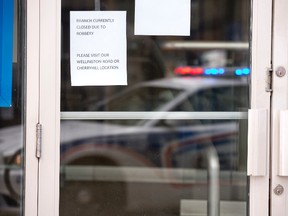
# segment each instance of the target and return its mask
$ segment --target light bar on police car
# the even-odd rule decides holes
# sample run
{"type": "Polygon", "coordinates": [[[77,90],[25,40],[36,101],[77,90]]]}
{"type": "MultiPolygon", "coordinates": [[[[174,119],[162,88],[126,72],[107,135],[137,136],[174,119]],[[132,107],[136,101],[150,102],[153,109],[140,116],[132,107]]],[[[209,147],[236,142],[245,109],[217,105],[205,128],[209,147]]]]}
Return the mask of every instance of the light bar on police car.
{"type": "Polygon", "coordinates": [[[250,74],[250,68],[246,67],[218,67],[220,68],[212,67],[198,67],[184,66],[180,66],[175,68],[174,72],[176,75],[189,76],[246,76],[250,74]]]}

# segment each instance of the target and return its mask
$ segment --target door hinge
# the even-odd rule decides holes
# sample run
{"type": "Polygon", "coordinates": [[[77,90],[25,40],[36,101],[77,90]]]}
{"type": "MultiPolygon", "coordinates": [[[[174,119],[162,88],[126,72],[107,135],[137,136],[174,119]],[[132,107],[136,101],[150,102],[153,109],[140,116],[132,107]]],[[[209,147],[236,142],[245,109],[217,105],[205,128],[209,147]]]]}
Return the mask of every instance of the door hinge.
{"type": "Polygon", "coordinates": [[[42,124],[38,123],[37,122],[36,129],[36,156],[39,160],[41,158],[41,154],[42,140],[42,124]]]}
{"type": "Polygon", "coordinates": [[[266,92],[271,92],[273,91],[272,86],[272,80],[273,70],[272,68],[268,68],[267,70],[266,77],[266,86],[265,88],[266,92]]]}

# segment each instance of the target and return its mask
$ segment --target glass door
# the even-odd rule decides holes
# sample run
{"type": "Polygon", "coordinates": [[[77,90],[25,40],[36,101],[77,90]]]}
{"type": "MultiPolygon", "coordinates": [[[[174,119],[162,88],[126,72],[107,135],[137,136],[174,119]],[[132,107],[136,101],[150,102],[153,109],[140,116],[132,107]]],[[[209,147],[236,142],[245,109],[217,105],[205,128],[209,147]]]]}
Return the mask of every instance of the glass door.
{"type": "Polygon", "coordinates": [[[61,98],[60,191],[60,216],[81,215],[158,215],[172,216],[197,215],[247,215],[248,208],[247,159],[247,128],[248,110],[250,106],[250,74],[254,72],[250,67],[251,52],[250,45],[250,21],[251,1],[223,0],[216,1],[204,0],[151,2],[147,1],[88,0],[80,1],[62,0],[61,11],[61,98]],[[178,18],[183,18],[183,25],[188,26],[188,30],[184,28],[184,33],[176,31],[178,18]],[[167,18],[174,17],[167,27],[167,23],[157,23],[166,14],[167,18]],[[147,21],[149,17],[153,17],[152,22],[147,21]],[[119,80],[113,81],[121,73],[119,80]]]}

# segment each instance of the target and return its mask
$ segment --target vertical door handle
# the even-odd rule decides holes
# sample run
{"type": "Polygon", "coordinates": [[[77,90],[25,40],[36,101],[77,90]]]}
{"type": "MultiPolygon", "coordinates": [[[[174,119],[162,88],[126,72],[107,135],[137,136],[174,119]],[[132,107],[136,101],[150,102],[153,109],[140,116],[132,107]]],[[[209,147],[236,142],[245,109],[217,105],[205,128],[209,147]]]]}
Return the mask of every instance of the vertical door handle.
{"type": "Polygon", "coordinates": [[[280,121],[279,140],[279,175],[282,176],[288,176],[288,134],[288,110],[283,110],[285,111],[280,111],[280,121]]]}
{"type": "Polygon", "coordinates": [[[250,109],[248,112],[248,149],[247,174],[251,176],[265,176],[267,169],[267,161],[268,139],[269,135],[268,126],[268,109],[250,109]]]}
{"type": "Polygon", "coordinates": [[[220,165],[218,155],[216,150],[214,146],[209,146],[206,153],[207,154],[208,166],[208,203],[207,208],[208,216],[219,216],[220,214],[220,185],[219,181],[220,175],[220,165]]]}

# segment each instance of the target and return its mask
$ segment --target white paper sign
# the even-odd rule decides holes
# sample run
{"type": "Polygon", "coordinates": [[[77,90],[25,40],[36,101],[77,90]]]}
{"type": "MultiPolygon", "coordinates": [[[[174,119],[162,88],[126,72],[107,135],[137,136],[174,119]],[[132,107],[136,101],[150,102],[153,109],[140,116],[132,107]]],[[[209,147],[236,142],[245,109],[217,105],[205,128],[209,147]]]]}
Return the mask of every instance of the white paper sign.
{"type": "Polygon", "coordinates": [[[190,35],[190,28],[191,0],[135,0],[135,35],[157,35],[186,36],[190,35]]]}
{"type": "Polygon", "coordinates": [[[126,30],[126,11],[70,11],[70,54],[71,76],[71,82],[72,86],[98,86],[111,85],[127,85],[127,53],[126,30]]]}

